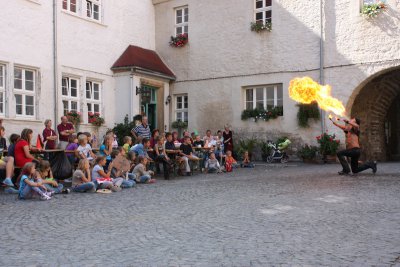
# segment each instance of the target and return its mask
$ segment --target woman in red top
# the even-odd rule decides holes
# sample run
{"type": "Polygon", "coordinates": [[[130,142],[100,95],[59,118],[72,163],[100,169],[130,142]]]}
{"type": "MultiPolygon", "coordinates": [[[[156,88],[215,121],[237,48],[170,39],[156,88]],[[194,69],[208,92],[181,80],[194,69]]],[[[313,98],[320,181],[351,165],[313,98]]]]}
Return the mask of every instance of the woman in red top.
{"type": "Polygon", "coordinates": [[[56,147],[56,141],[58,138],[56,132],[51,128],[52,124],[52,121],[48,119],[44,122],[45,128],[43,131],[43,138],[45,143],[46,141],[45,149],[55,149],[56,147]]]}
{"type": "Polygon", "coordinates": [[[30,145],[30,143],[32,138],[33,132],[31,129],[23,129],[22,133],[21,134],[21,138],[17,143],[15,147],[15,165],[22,168],[26,163],[31,162],[36,159],[34,157],[30,152],[30,150],[34,151],[39,149],[33,148],[30,145]]]}

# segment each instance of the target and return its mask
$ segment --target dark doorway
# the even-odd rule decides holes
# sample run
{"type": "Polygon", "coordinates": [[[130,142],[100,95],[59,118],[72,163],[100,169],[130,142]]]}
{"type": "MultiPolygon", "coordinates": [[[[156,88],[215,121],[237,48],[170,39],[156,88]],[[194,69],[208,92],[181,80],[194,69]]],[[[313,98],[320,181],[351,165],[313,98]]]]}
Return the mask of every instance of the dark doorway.
{"type": "Polygon", "coordinates": [[[396,97],[388,111],[387,120],[385,124],[385,131],[387,150],[387,159],[393,161],[400,161],[400,95],[396,97]]]}
{"type": "Polygon", "coordinates": [[[148,117],[148,124],[150,125],[150,129],[153,130],[157,128],[157,90],[158,88],[152,86],[146,85],[142,85],[142,87],[144,91],[141,96],[141,112],[148,117]]]}

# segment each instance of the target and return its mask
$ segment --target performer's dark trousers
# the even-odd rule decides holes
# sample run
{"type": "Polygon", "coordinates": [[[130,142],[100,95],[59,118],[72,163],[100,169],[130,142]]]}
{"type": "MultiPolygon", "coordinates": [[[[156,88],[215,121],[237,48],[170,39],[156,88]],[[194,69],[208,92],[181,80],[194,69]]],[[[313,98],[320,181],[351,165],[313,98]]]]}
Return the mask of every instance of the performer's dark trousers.
{"type": "Polygon", "coordinates": [[[351,159],[351,169],[353,173],[358,173],[370,168],[372,168],[372,164],[371,162],[367,162],[359,167],[358,162],[361,153],[361,149],[359,148],[351,148],[353,149],[348,149],[340,151],[336,154],[343,168],[343,172],[348,173],[350,173],[350,170],[349,165],[346,159],[346,157],[352,158],[351,159]]]}

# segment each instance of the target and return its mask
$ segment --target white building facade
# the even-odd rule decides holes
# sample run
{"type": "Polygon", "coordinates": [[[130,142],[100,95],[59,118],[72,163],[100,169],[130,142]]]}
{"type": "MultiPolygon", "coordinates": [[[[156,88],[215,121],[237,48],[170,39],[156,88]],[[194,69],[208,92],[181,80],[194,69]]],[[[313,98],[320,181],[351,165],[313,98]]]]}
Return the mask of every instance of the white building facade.
{"type": "Polygon", "coordinates": [[[82,130],[93,130],[87,119],[88,111],[99,111],[106,120],[104,129],[122,121],[126,114],[130,118],[139,113],[147,113],[152,120],[152,126],[164,130],[170,130],[171,123],[176,120],[187,120],[190,128],[200,131],[221,129],[227,122],[236,131],[265,137],[287,135],[307,143],[314,143],[316,136],[326,129],[343,136],[324,119],[320,122],[312,123],[310,128],[299,128],[296,119],[298,108],[288,95],[289,81],[296,77],[309,76],[323,84],[331,84],[333,95],[345,103],[348,116],[359,116],[362,120],[362,140],[368,156],[378,159],[397,159],[400,154],[400,115],[392,115],[399,113],[400,71],[400,1],[386,0],[387,10],[375,18],[366,18],[360,11],[363,3],[371,0],[304,1],[272,0],[121,0],[117,1],[103,0],[24,0],[4,1],[0,12],[0,21],[2,26],[0,52],[0,117],[4,118],[7,135],[28,126],[39,134],[43,128],[42,122],[49,118],[59,123],[59,118],[66,110],[77,110],[83,113],[82,130]],[[273,106],[283,106],[283,116],[265,122],[240,119],[243,110],[256,107],[269,108],[273,106]],[[250,32],[250,23],[256,20],[272,22],[272,32],[250,32]],[[184,46],[178,48],[169,46],[170,37],[187,32],[190,41],[184,46]],[[145,97],[136,93],[136,87],[146,87],[151,93],[145,97]],[[146,56],[155,53],[155,63],[146,56]]]}

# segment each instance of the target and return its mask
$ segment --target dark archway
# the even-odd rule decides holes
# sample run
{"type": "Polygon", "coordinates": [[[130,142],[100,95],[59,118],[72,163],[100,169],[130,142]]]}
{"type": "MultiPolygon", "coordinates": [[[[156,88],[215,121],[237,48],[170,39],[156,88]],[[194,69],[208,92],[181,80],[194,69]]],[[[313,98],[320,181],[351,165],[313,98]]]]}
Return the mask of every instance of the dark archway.
{"type": "Polygon", "coordinates": [[[373,159],[384,161],[389,160],[400,160],[400,154],[399,144],[400,136],[400,68],[396,69],[392,69],[377,76],[367,83],[359,92],[354,101],[351,111],[351,117],[357,117],[361,119],[361,135],[360,139],[364,158],[373,159]]]}

